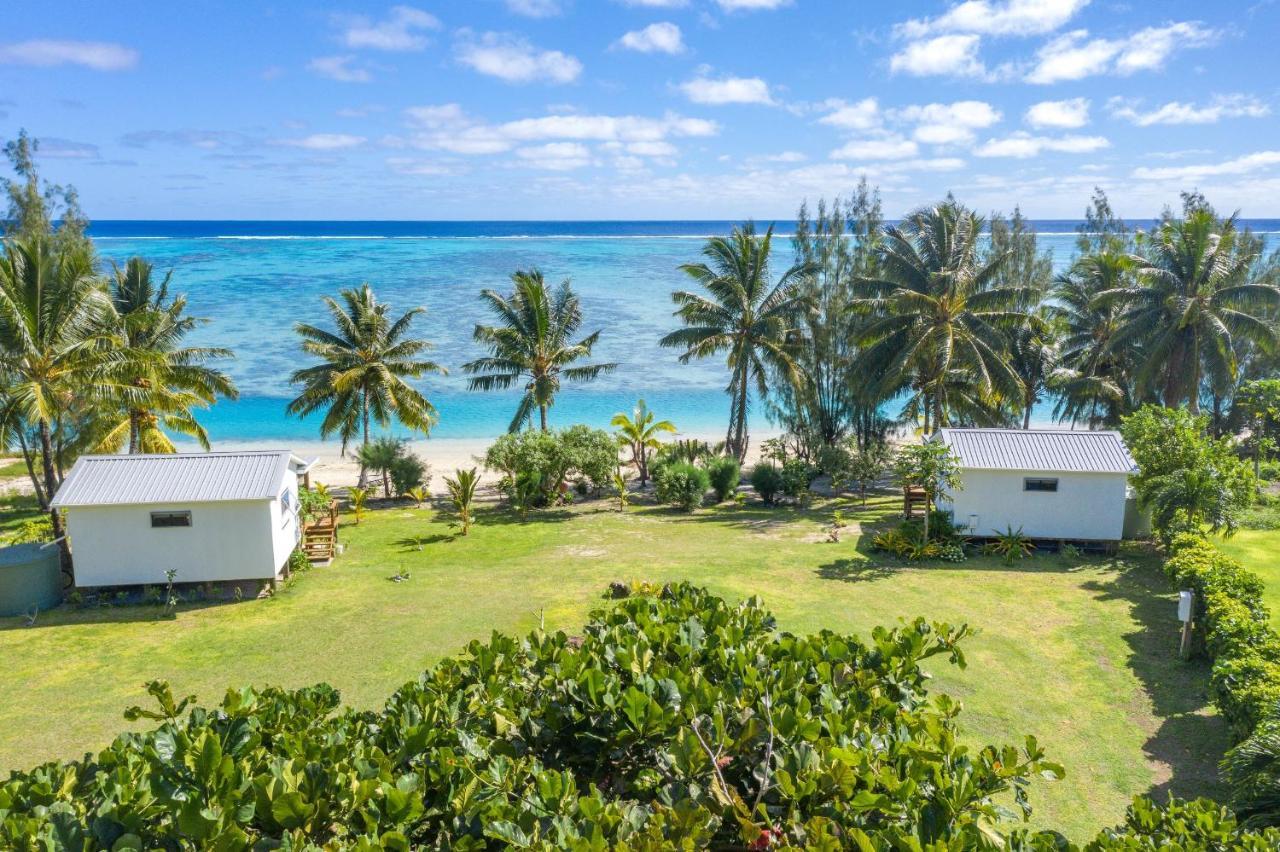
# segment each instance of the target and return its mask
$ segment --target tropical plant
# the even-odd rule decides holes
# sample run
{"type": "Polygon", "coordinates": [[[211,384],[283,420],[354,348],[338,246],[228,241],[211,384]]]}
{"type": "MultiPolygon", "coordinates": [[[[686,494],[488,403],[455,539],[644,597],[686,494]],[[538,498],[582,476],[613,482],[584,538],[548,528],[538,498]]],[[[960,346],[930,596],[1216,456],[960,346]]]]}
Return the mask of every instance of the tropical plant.
{"type": "Polygon", "coordinates": [[[986,544],[984,549],[989,553],[1000,556],[1005,563],[1011,565],[1014,561],[1026,558],[1032,555],[1036,548],[1033,540],[1023,533],[1022,527],[1014,530],[1010,524],[1004,532],[993,530],[995,538],[986,544]]]}
{"type": "Polygon", "coordinates": [[[501,488],[512,500],[525,508],[546,506],[559,499],[570,479],[584,478],[598,488],[610,483],[618,465],[618,446],[614,437],[605,432],[579,424],[563,430],[515,432],[500,436],[486,451],[484,462],[485,468],[502,474],[501,488]],[[522,477],[531,480],[530,491],[522,498],[516,498],[522,477]]]}
{"type": "Polygon", "coordinates": [[[355,524],[359,524],[366,509],[369,492],[367,488],[355,487],[348,490],[348,495],[349,503],[355,517],[355,524]]]}
{"type": "Polygon", "coordinates": [[[1262,462],[1267,455],[1275,450],[1277,443],[1276,436],[1280,426],[1280,379],[1258,379],[1247,382],[1241,386],[1234,399],[1234,405],[1239,417],[1249,430],[1248,444],[1253,456],[1255,479],[1260,476],[1262,462]]]}
{"type": "Polygon", "coordinates": [[[479,478],[475,467],[468,470],[456,469],[454,478],[445,477],[445,482],[451,501],[459,520],[462,535],[468,536],[473,517],[473,505],[479,478]]]}
{"type": "Polygon", "coordinates": [[[641,489],[645,486],[649,477],[649,465],[650,451],[662,446],[658,436],[662,433],[676,433],[675,425],[667,420],[657,421],[653,412],[648,409],[642,398],[637,403],[630,416],[621,412],[614,415],[610,424],[617,429],[618,442],[622,446],[630,449],[633,463],[636,468],[641,489]]]}
{"type": "Polygon", "coordinates": [[[416,508],[421,509],[424,504],[429,498],[430,495],[424,487],[418,486],[406,490],[402,495],[414,501],[416,508]]]}
{"type": "Polygon", "coordinates": [[[710,483],[707,470],[686,462],[676,462],[664,466],[657,475],[655,481],[655,496],[659,502],[673,505],[687,512],[691,512],[702,505],[710,483]]]}
{"type": "Polygon", "coordinates": [[[1194,209],[1181,220],[1166,220],[1141,245],[1142,253],[1135,258],[1138,287],[1104,291],[1098,298],[1123,305],[1119,329],[1111,342],[1112,349],[1140,345],[1142,354],[1135,377],[1139,386],[1152,388],[1168,407],[1187,402],[1193,413],[1198,413],[1202,376],[1234,377],[1238,371],[1233,341],[1237,338],[1248,340],[1265,351],[1272,351],[1279,339],[1274,319],[1267,314],[1280,306],[1280,287],[1266,281],[1250,281],[1249,272],[1257,254],[1248,250],[1240,250],[1234,217],[1219,221],[1209,209],[1194,209]]]}
{"type": "Polygon", "coordinates": [[[430,482],[429,465],[419,456],[406,450],[396,457],[388,470],[389,477],[396,495],[402,497],[407,495],[409,491],[420,488],[430,482]]]}
{"type": "Polygon", "coordinates": [[[753,467],[750,477],[750,481],[753,489],[765,504],[770,505],[774,504],[778,495],[782,493],[784,483],[781,471],[776,465],[766,462],[762,462],[753,467]]]}
{"type": "Polygon", "coordinates": [[[1112,343],[1120,329],[1121,306],[1115,299],[1099,299],[1101,293],[1121,291],[1132,286],[1134,263],[1130,254],[1105,251],[1079,258],[1067,273],[1056,279],[1045,310],[1058,329],[1058,368],[1049,379],[1057,398],[1053,415],[1057,420],[1082,421],[1091,428],[1118,425],[1120,417],[1130,409],[1133,366],[1137,359],[1137,342],[1120,349],[1112,343]]]}
{"type": "Polygon", "coordinates": [[[730,420],[726,438],[727,451],[743,462],[748,446],[748,414],[752,384],[761,400],[768,396],[770,375],[784,376],[794,385],[800,381],[792,350],[792,340],[806,306],[800,284],[814,272],[808,263],[793,264],[774,283],[770,262],[773,227],[758,237],[752,222],[734,229],[731,236],[709,238],[703,249],[704,262],[679,267],[706,291],[707,295],[683,290],[671,294],[684,327],[661,338],[661,346],[682,348],[681,363],[725,353],[731,378],[727,390],[731,399],[730,420]]]}
{"type": "Polygon", "coordinates": [[[925,495],[923,539],[928,541],[930,534],[930,517],[939,495],[963,488],[960,476],[960,461],[943,442],[930,440],[918,445],[909,445],[900,449],[895,460],[895,470],[904,487],[918,487],[925,495]]]}
{"type": "Polygon", "coordinates": [[[526,425],[537,410],[541,431],[548,431],[548,412],[563,381],[590,381],[616,368],[615,362],[574,366],[579,361],[590,357],[600,335],[598,330],[575,342],[574,338],[582,322],[581,304],[567,279],[553,292],[545,283],[541,270],[516,271],[512,276],[514,290],[505,296],[490,288],[480,294],[487,308],[499,321],[497,325],[476,325],[473,338],[488,349],[489,355],[463,364],[463,370],[472,376],[468,384],[469,389],[485,391],[511,388],[524,381],[524,393],[509,426],[509,431],[516,432],[526,425]]]}
{"type": "Polygon", "coordinates": [[[186,299],[184,295],[169,296],[170,272],[157,284],[153,279],[153,266],[139,257],[132,257],[123,268],[113,264],[108,291],[114,310],[114,333],[122,346],[133,353],[150,357],[132,357],[118,379],[137,389],[136,397],[119,411],[119,422],[109,426],[101,448],[115,451],[125,445],[129,453],[171,453],[177,451],[165,430],[192,438],[207,452],[210,448],[207,432],[197,420],[192,410],[211,406],[219,396],[230,399],[239,398],[233,380],[209,362],[234,357],[229,349],[214,347],[191,347],[182,345],[186,336],[209,320],[185,315],[186,299]]]}
{"type": "MultiPolygon", "coordinates": [[[[336,433],[341,438],[343,454],[354,437],[366,445],[370,440],[370,422],[388,429],[393,419],[410,429],[427,434],[438,418],[434,408],[424,395],[406,381],[430,373],[446,373],[443,367],[420,356],[433,346],[426,340],[409,336],[414,321],[426,312],[423,307],[415,307],[393,320],[390,305],[378,301],[368,283],[358,288],[340,291],[340,301],[325,296],[324,301],[337,330],[332,332],[303,322],[295,326],[305,352],[319,357],[321,363],[295,371],[289,380],[303,389],[287,408],[290,414],[305,416],[322,409],[326,412],[320,426],[322,438],[336,433]]],[[[359,486],[367,485],[367,466],[361,465],[359,486]]]]}
{"type": "Polygon", "coordinates": [[[711,488],[714,493],[716,502],[721,503],[728,499],[736,490],[740,481],[741,473],[741,467],[737,459],[730,456],[721,456],[709,460],[705,467],[711,488]]]}
{"type": "Polygon", "coordinates": [[[614,475],[613,480],[613,484],[619,512],[623,512],[630,504],[632,493],[629,491],[626,478],[620,468],[614,475]]]}
{"type": "Polygon", "coordinates": [[[869,441],[866,445],[852,455],[842,480],[857,485],[863,508],[867,506],[867,495],[869,488],[887,474],[894,461],[894,453],[892,448],[886,441],[869,441]]]}
{"type": "Polygon", "coordinates": [[[907,391],[903,417],[921,422],[925,434],[956,421],[986,422],[994,419],[994,405],[1000,397],[1018,399],[1021,385],[1007,358],[1009,339],[1005,330],[1024,320],[1027,305],[1035,299],[1035,288],[1020,284],[997,285],[1002,265],[1009,259],[1008,250],[979,258],[982,219],[953,200],[911,213],[901,226],[887,227],[877,249],[875,274],[859,280],[854,308],[869,317],[857,333],[862,350],[858,360],[863,375],[878,377],[870,384],[881,399],[907,391]]]}
{"type": "Polygon", "coordinates": [[[389,436],[383,436],[363,444],[359,449],[357,455],[362,471],[373,470],[381,475],[385,500],[391,496],[392,481],[390,473],[392,468],[405,452],[405,440],[389,436]]]}
{"type": "Polygon", "coordinates": [[[780,470],[782,481],[782,492],[787,496],[794,499],[799,499],[808,493],[810,486],[817,475],[816,468],[804,460],[797,458],[792,458],[783,463],[780,470]]]}
{"type": "Polygon", "coordinates": [[[1256,483],[1249,465],[1240,459],[1229,438],[1214,438],[1208,435],[1208,416],[1192,414],[1189,410],[1147,405],[1123,421],[1121,434],[1139,470],[1130,478],[1140,506],[1152,509],[1152,528],[1165,544],[1169,544],[1177,533],[1197,530],[1206,525],[1229,534],[1235,530],[1241,512],[1252,504],[1256,491],[1256,483]]]}
{"type": "Polygon", "coordinates": [[[112,308],[93,273],[90,256],[73,246],[58,250],[47,237],[38,236],[7,241],[0,259],[0,370],[6,377],[5,393],[14,414],[37,431],[38,448],[23,447],[24,456],[38,457],[43,475],[35,481],[38,502],[49,514],[55,537],[60,540],[63,569],[70,576],[72,568],[61,516],[48,505],[62,480],[55,466],[54,427],[75,397],[103,400],[137,399],[138,392],[118,379],[133,359],[119,348],[119,340],[102,330],[112,308]]]}

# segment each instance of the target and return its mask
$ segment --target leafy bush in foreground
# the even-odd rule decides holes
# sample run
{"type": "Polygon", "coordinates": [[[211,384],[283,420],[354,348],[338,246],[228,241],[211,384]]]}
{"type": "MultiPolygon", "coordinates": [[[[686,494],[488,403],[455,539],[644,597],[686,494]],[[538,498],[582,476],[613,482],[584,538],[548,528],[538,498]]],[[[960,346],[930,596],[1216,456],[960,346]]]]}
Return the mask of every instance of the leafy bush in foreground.
{"type": "Polygon", "coordinates": [[[752,487],[764,503],[772,505],[783,490],[783,478],[780,469],[771,463],[763,462],[756,465],[752,470],[750,480],[752,487]]]}
{"type": "Polygon", "coordinates": [[[466,850],[498,845],[596,848],[625,842],[633,849],[784,844],[905,846],[944,842],[967,848],[990,846],[988,827],[1008,816],[996,799],[1026,808],[1026,788],[1033,774],[1060,774],[1030,737],[1024,745],[973,749],[957,744],[957,703],[926,693],[922,661],[939,654],[963,666],[959,645],[968,629],[915,622],[894,630],[876,629],[869,643],[826,631],[806,638],[776,632],[772,616],[755,599],[735,606],[683,584],[656,597],[631,597],[593,615],[581,639],[535,632],[522,641],[497,634],[438,665],[392,695],[382,712],[343,710],[332,688],[232,690],[213,711],[175,701],[162,683],[150,686],[160,705],[154,732],[123,735],[96,756],[15,774],[0,786],[0,848],[130,848],[131,835],[152,848],[301,848],[311,843],[365,849],[436,845],[466,850]]]}
{"type": "Polygon", "coordinates": [[[733,494],[739,485],[741,473],[740,465],[737,459],[730,456],[721,456],[709,460],[706,464],[706,469],[717,504],[723,502],[733,494]]]}
{"type": "Polygon", "coordinates": [[[691,512],[702,505],[706,493],[710,486],[707,471],[693,464],[684,462],[676,462],[662,466],[655,476],[655,496],[660,502],[673,505],[685,511],[691,512]]]}

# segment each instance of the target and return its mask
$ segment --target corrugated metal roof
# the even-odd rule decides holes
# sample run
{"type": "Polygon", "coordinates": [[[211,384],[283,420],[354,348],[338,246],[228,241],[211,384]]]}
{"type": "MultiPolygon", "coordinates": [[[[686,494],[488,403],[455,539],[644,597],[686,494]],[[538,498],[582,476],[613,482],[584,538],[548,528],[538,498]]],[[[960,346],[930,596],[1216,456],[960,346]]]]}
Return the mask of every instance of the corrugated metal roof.
{"type": "Polygon", "coordinates": [[[290,466],[305,467],[304,463],[287,451],[246,451],[238,452],[170,454],[166,455],[109,455],[85,456],[78,459],[51,503],[58,508],[100,505],[189,503],[258,500],[276,497],[284,474],[290,466]]]}
{"type": "Polygon", "coordinates": [[[1029,430],[983,428],[943,428],[934,437],[946,443],[960,459],[964,468],[977,469],[1002,469],[1023,471],[1129,473],[1136,472],[1136,465],[1117,431],[1029,430]]]}

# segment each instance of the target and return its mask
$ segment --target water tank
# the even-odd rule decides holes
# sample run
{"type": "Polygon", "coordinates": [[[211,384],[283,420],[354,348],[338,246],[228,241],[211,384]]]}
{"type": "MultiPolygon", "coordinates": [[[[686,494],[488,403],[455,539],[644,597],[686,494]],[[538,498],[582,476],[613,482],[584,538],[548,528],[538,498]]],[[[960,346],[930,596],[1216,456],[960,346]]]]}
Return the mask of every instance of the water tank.
{"type": "Polygon", "coordinates": [[[28,613],[34,608],[44,611],[56,606],[61,602],[63,585],[59,559],[59,549],[57,545],[32,543],[0,548],[0,618],[28,613]]]}

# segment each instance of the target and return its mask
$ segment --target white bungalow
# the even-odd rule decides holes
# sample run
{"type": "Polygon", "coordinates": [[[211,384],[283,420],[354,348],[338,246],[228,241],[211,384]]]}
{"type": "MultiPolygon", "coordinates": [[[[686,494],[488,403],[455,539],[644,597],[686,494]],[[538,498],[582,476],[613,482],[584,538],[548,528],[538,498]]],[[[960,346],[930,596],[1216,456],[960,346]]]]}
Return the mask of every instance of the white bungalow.
{"type": "Polygon", "coordinates": [[[297,485],[311,465],[286,450],[158,455],[82,456],[75,464],[52,501],[52,507],[65,510],[77,584],[86,587],[165,583],[167,569],[176,570],[175,583],[271,580],[279,576],[300,537],[297,485]]]}
{"type": "Polygon", "coordinates": [[[947,445],[960,460],[960,489],[939,499],[939,508],[952,511],[955,524],[965,526],[972,536],[991,536],[1010,527],[1036,539],[1118,542],[1125,533],[1127,478],[1138,469],[1117,431],[1027,430],[974,428],[943,428],[931,438],[947,445]]]}

